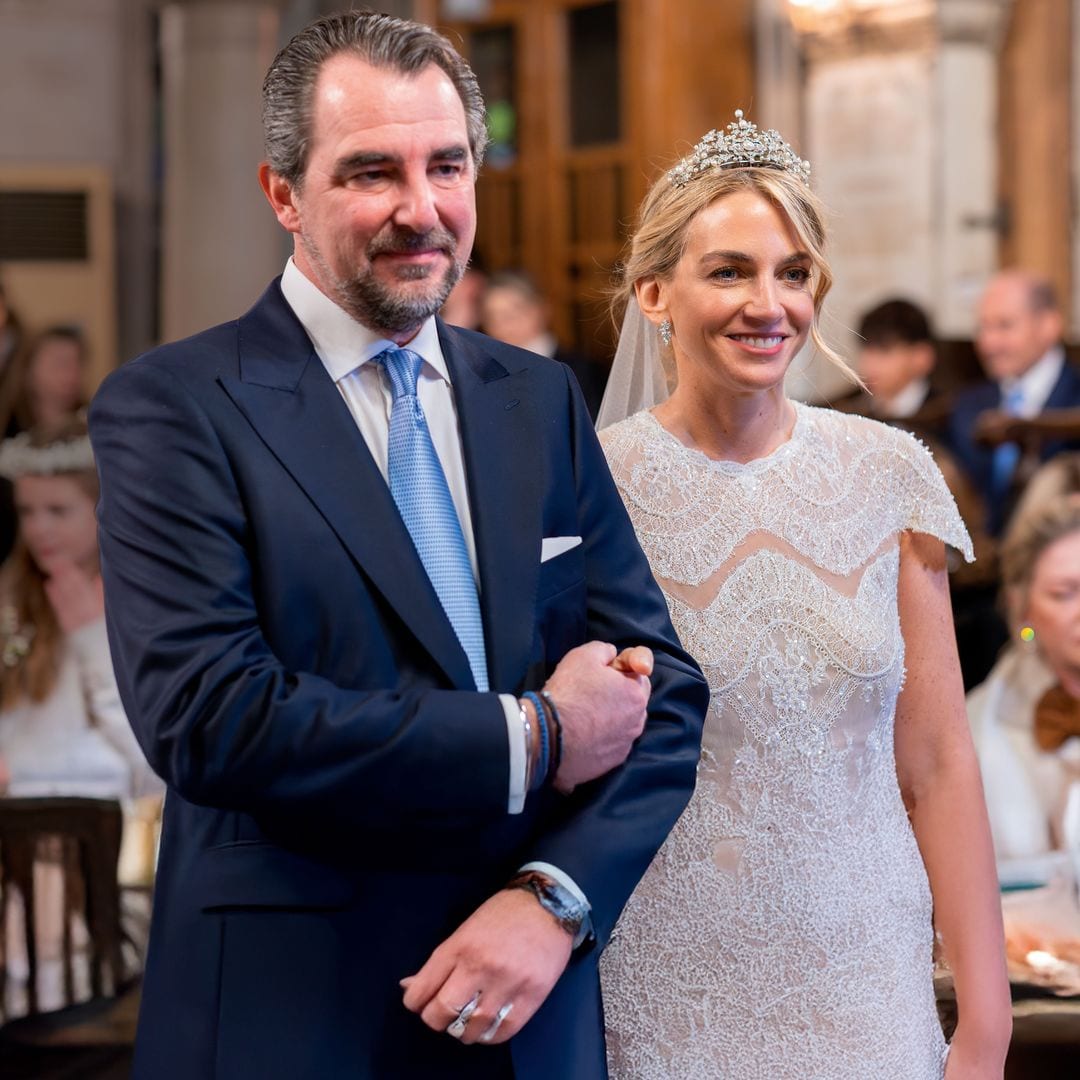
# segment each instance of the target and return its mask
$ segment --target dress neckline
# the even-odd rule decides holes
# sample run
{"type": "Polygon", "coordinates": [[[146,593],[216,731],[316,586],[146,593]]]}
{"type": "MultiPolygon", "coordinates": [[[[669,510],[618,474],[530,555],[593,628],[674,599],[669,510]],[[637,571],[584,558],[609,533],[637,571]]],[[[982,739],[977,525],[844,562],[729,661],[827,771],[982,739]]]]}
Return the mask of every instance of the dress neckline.
{"type": "Polygon", "coordinates": [[[802,442],[807,428],[807,418],[805,408],[800,402],[790,401],[795,413],[795,421],[789,437],[767,454],[746,462],[740,462],[729,459],[717,459],[696,448],[688,446],[664,426],[651,410],[644,410],[645,415],[664,441],[701,465],[715,471],[742,475],[767,471],[790,456],[796,446],[802,442]]]}

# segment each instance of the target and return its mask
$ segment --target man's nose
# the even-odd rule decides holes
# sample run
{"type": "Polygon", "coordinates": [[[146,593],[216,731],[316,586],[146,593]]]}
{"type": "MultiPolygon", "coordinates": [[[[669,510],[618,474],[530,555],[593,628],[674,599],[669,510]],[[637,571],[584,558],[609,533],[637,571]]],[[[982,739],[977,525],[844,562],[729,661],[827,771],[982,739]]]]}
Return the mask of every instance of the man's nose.
{"type": "Polygon", "coordinates": [[[434,190],[429,180],[425,177],[411,179],[403,186],[398,206],[394,216],[395,223],[409,228],[416,233],[426,233],[438,225],[439,219],[434,190]]]}

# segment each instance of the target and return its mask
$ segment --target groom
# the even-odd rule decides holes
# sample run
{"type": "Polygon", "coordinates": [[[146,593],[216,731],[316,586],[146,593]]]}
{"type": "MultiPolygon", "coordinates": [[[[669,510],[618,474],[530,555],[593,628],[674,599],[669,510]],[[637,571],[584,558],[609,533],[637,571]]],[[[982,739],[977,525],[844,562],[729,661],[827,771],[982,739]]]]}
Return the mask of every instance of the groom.
{"type": "Polygon", "coordinates": [[[114,373],[92,405],[91,428],[102,479],[100,527],[111,644],[124,703],[148,759],[169,784],[134,1075],[139,1080],[329,1080],[333,1078],[599,1078],[606,1075],[596,960],[628,895],[690,796],[707,688],[681,648],[609,476],[578,389],[564,367],[442,323],[434,316],[465,264],[475,230],[474,181],[485,141],[483,108],[473,75],[446,41],[425,27],[362,11],[322,19],[301,32],[276,58],[264,85],[267,158],[260,181],[279,221],[295,238],[293,258],[254,307],[240,319],[154,351],[114,373]]]}

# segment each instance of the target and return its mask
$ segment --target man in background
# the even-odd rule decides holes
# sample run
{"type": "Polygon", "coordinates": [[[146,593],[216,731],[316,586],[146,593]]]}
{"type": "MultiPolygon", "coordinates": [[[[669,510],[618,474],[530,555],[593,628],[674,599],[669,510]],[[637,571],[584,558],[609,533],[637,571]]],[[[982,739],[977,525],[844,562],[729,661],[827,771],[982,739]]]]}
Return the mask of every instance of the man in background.
{"type": "Polygon", "coordinates": [[[920,307],[906,299],[890,299],[865,312],[857,330],[861,339],[857,368],[867,387],[837,402],[835,406],[843,411],[864,415],[903,427],[923,437],[941,438],[946,424],[947,403],[932,385],[931,378],[937,359],[936,346],[928,317],[920,307]]]}
{"type": "Polygon", "coordinates": [[[561,346],[552,330],[550,320],[550,304],[532,279],[522,271],[503,271],[492,275],[482,296],[481,315],[484,331],[496,339],[565,364],[572,370],[580,386],[591,416],[595,420],[603,397],[605,378],[602,369],[587,357],[561,346]]]}
{"type": "MultiPolygon", "coordinates": [[[[1010,419],[1030,420],[1049,410],[1080,406],[1080,373],[1067,362],[1062,342],[1064,321],[1051,282],[1025,270],[1002,271],[989,281],[979,304],[975,346],[987,379],[956,396],[949,428],[949,443],[987,506],[987,526],[992,535],[999,535],[1008,517],[1014,498],[1021,447],[1017,442],[993,440],[994,426],[1010,419]]],[[[1039,460],[1046,460],[1069,444],[1059,440],[1045,440],[1038,449],[1039,460]]]]}

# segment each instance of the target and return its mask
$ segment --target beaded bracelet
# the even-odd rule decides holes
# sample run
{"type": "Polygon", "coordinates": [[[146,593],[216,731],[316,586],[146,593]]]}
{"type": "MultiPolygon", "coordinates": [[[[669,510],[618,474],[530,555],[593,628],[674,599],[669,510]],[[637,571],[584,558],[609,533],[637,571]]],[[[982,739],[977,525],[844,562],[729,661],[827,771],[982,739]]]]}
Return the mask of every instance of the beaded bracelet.
{"type": "Polygon", "coordinates": [[[528,790],[532,791],[537,790],[542,786],[548,774],[551,758],[551,741],[547,713],[539,696],[534,691],[527,691],[521,696],[527,701],[532,703],[537,714],[540,743],[539,763],[528,790]]]}
{"type": "Polygon", "coordinates": [[[533,754],[531,724],[528,712],[519,698],[519,715],[523,730],[525,742],[525,791],[531,791],[531,781],[535,773],[536,762],[533,754]]]}
{"type": "Polygon", "coordinates": [[[558,709],[550,693],[545,690],[540,690],[540,696],[550,711],[549,719],[554,729],[554,749],[553,760],[550,766],[550,771],[553,777],[557,772],[561,764],[563,752],[563,742],[561,720],[558,709]]]}

